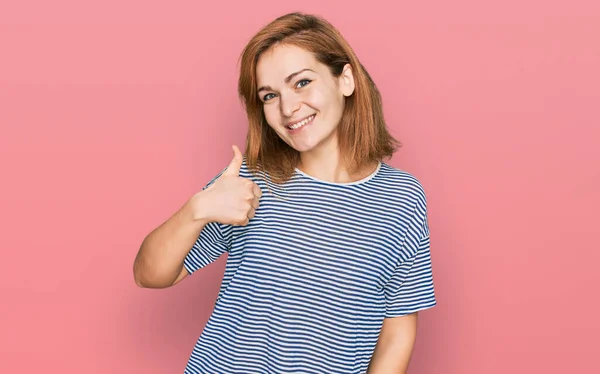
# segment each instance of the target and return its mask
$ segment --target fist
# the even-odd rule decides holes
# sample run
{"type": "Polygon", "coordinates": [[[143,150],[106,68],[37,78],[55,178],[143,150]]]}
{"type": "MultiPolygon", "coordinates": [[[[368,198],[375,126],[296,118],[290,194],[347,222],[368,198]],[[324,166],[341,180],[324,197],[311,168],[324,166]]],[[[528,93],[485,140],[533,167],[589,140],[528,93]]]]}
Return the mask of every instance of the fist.
{"type": "Polygon", "coordinates": [[[197,208],[203,211],[201,215],[208,221],[238,226],[246,226],[253,217],[258,207],[262,192],[259,186],[250,180],[239,176],[240,169],[243,161],[243,157],[239,149],[235,145],[232,147],[234,155],[230,164],[218,179],[209,187],[199,193],[200,201],[197,208]]]}

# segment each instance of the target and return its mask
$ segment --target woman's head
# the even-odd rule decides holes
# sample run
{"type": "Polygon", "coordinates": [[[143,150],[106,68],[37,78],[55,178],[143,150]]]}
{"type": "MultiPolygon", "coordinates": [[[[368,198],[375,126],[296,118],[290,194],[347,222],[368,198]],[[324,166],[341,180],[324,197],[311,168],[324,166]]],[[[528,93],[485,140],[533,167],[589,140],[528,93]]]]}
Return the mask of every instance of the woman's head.
{"type": "Polygon", "coordinates": [[[333,26],[320,17],[298,13],[292,13],[278,18],[259,31],[246,46],[242,54],[238,92],[247,112],[249,123],[246,152],[247,165],[252,169],[261,169],[270,173],[275,181],[281,181],[290,177],[298,163],[301,152],[316,152],[328,154],[339,150],[341,159],[350,172],[354,172],[365,164],[391,156],[400,144],[390,135],[384,122],[380,95],[373,81],[358,59],[350,46],[333,26]],[[287,126],[308,117],[310,122],[299,128],[287,126]]]}
{"type": "Polygon", "coordinates": [[[346,65],[345,69],[339,77],[335,77],[327,66],[317,61],[313,54],[295,45],[280,44],[272,47],[261,55],[256,66],[257,93],[263,104],[263,113],[267,123],[287,145],[299,152],[318,152],[322,155],[337,151],[337,128],[342,116],[345,105],[345,99],[354,92],[354,82],[350,65],[346,65]]]}

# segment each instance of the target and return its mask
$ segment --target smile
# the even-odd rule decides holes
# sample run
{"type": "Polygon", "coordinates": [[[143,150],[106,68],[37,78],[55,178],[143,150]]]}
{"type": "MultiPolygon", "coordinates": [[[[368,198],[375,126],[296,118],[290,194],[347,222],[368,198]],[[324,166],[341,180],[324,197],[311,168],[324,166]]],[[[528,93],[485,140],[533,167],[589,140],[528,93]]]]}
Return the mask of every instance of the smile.
{"type": "Polygon", "coordinates": [[[291,130],[295,130],[300,128],[311,122],[314,119],[315,115],[311,115],[311,116],[301,121],[288,126],[286,127],[291,130]]]}

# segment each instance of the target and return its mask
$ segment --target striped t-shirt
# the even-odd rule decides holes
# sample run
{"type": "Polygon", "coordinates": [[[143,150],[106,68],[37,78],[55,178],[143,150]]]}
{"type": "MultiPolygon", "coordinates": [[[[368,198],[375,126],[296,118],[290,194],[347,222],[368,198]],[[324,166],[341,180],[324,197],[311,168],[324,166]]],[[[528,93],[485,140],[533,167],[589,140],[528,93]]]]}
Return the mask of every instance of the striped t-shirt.
{"type": "MultiPolygon", "coordinates": [[[[407,315],[436,305],[433,283],[425,193],[419,181],[409,173],[380,162],[375,172],[360,181],[349,183],[333,183],[316,179],[297,169],[291,179],[280,185],[250,173],[244,159],[239,176],[253,180],[263,192],[255,217],[245,226],[233,226],[212,222],[206,225],[183,262],[190,274],[211,263],[227,251],[226,268],[214,309],[191,354],[184,373],[329,373],[365,373],[377,342],[384,318],[407,315]]],[[[206,189],[220,176],[222,172],[207,184],[206,189]]]]}

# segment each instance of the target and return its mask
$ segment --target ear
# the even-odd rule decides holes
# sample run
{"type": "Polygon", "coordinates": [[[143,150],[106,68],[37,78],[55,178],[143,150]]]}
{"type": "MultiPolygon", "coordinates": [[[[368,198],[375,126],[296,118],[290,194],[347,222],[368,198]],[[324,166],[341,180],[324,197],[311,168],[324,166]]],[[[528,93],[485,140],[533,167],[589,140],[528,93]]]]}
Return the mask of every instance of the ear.
{"type": "Polygon", "coordinates": [[[342,94],[347,97],[352,95],[355,89],[355,85],[353,73],[352,68],[350,64],[346,64],[344,67],[342,72],[338,79],[339,79],[338,83],[342,94]]]}

